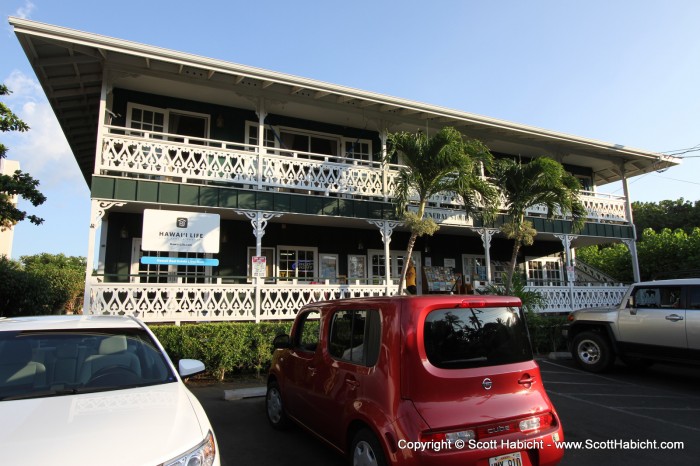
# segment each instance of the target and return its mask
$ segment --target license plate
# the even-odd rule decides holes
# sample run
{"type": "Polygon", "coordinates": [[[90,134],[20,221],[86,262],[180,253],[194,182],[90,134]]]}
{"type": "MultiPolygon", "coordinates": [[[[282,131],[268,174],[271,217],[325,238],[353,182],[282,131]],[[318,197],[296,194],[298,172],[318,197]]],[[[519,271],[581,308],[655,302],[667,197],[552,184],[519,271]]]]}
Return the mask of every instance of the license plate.
{"type": "Polygon", "coordinates": [[[516,452],[489,458],[489,466],[522,466],[522,460],[520,452],[516,452]]]}

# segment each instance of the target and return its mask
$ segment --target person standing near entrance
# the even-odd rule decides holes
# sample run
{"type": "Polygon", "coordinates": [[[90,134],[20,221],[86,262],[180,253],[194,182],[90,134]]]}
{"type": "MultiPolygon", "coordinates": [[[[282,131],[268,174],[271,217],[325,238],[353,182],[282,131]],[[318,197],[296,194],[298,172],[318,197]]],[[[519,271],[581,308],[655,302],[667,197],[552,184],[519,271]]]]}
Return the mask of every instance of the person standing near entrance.
{"type": "Polygon", "coordinates": [[[414,262],[412,259],[409,261],[409,265],[406,274],[406,288],[409,294],[414,295],[417,293],[416,280],[416,271],[414,262]]]}

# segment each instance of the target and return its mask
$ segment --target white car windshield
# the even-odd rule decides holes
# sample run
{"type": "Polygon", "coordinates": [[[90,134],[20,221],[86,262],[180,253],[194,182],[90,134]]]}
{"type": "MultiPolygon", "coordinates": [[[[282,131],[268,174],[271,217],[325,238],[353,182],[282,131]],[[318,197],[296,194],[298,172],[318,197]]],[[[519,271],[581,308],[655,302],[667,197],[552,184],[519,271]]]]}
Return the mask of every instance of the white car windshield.
{"type": "Polygon", "coordinates": [[[111,329],[16,331],[0,332],[0,400],[22,399],[121,389],[175,382],[176,378],[164,356],[144,329],[111,329]]]}

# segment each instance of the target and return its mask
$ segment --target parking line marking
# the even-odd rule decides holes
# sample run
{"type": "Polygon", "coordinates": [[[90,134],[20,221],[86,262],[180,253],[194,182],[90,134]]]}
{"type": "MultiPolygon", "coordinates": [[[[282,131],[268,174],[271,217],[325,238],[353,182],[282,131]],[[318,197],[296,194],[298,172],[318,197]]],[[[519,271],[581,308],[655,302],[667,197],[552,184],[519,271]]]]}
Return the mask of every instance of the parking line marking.
{"type": "Polygon", "coordinates": [[[669,395],[656,395],[634,394],[615,394],[595,393],[580,392],[576,393],[569,393],[569,395],[576,396],[594,396],[617,397],[623,397],[628,398],[632,397],[643,398],[668,398],[687,399],[687,396],[669,395]]]}
{"type": "Polygon", "coordinates": [[[627,411],[624,409],[608,406],[603,404],[573,396],[567,394],[550,391],[548,392],[554,394],[576,401],[585,403],[602,408],[645,419],[660,423],[671,425],[676,427],[680,427],[691,431],[700,432],[700,428],[693,427],[669,421],[655,417],[627,411]]]}
{"type": "Polygon", "coordinates": [[[700,408],[686,408],[688,407],[681,408],[677,408],[649,407],[629,407],[622,406],[617,408],[621,409],[644,410],[652,410],[675,411],[700,411],[700,408]]]}
{"type": "MultiPolygon", "coordinates": [[[[540,361],[568,370],[573,374],[584,374],[588,376],[594,377],[613,382],[610,386],[616,384],[627,385],[647,389],[649,388],[637,382],[630,382],[618,380],[613,378],[594,373],[592,373],[579,369],[566,367],[551,361],[544,360],[540,361]]],[[[564,384],[568,382],[543,381],[544,385],[548,385],[553,384],[560,383],[564,384]]],[[[696,400],[700,399],[700,397],[691,395],[686,395],[685,398],[696,400]]],[[[653,390],[658,391],[668,391],[668,388],[652,387],[653,390]]],[[[581,385],[585,385],[588,383],[581,383],[581,385]]],[[[568,383],[572,385],[577,383],[568,383]]]]}
{"type": "Polygon", "coordinates": [[[606,386],[614,386],[614,384],[606,383],[584,382],[576,382],[556,381],[546,381],[545,384],[548,385],[556,384],[565,385],[585,385],[606,386]]]}

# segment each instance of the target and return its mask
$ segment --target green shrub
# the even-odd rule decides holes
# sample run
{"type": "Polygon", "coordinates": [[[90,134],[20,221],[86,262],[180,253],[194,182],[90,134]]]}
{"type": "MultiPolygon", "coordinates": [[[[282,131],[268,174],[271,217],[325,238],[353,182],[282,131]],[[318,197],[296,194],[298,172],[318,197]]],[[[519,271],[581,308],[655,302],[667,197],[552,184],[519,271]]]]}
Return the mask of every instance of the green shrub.
{"type": "Polygon", "coordinates": [[[290,333],[292,322],[265,322],[256,324],[252,322],[227,322],[177,326],[171,325],[155,325],[150,328],[161,342],[166,351],[174,362],[184,358],[199,359],[205,364],[208,374],[223,382],[227,374],[260,373],[268,368],[271,361],[273,338],[279,334],[290,333]]]}

